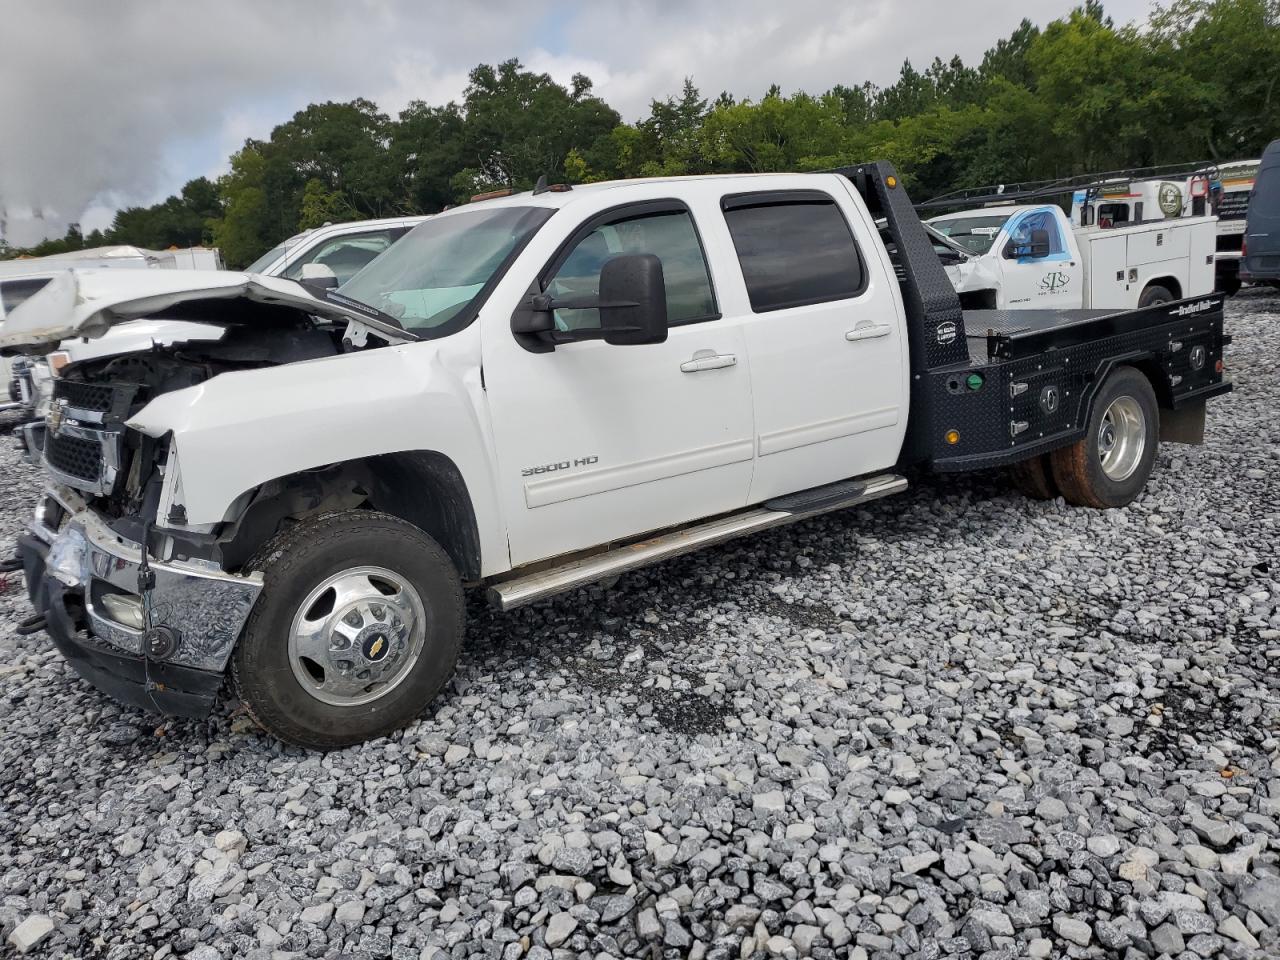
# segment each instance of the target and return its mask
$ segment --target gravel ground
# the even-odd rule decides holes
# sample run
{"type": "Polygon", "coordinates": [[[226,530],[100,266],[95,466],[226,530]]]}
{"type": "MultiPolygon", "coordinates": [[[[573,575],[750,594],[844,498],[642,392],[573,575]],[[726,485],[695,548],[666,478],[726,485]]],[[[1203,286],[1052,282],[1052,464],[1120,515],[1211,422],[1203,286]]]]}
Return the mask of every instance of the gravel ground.
{"type": "MultiPolygon", "coordinates": [[[[1280,385],[1280,297],[1247,292],[1231,302],[1229,364],[1238,392],[1212,404],[1206,447],[1166,447],[1148,492],[1128,510],[1099,512],[1019,499],[995,478],[924,479],[906,496],[758,536],[631,575],[607,592],[587,590],[501,618],[473,605],[464,660],[451,693],[403,735],[323,756],[268,741],[229,703],[206,723],[165,722],[116,707],[74,677],[41,637],[17,638],[12,626],[29,612],[16,577],[0,596],[0,948],[45,956],[235,958],[796,957],[1280,956],[1280,385]]],[[[7,449],[0,453],[0,535],[8,539],[23,525],[38,478],[7,449]]]]}

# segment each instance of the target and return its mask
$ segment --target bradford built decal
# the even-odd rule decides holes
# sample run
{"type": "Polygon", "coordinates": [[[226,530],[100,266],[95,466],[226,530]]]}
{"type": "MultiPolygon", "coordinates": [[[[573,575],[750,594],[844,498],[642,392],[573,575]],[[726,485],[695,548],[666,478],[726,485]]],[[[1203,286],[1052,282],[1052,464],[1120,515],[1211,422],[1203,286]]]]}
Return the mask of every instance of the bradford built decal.
{"type": "Polygon", "coordinates": [[[1206,300],[1184,305],[1169,310],[1170,315],[1174,315],[1183,317],[1197,314],[1214,309],[1221,305],[1221,301],[1213,300],[1206,300]]]}

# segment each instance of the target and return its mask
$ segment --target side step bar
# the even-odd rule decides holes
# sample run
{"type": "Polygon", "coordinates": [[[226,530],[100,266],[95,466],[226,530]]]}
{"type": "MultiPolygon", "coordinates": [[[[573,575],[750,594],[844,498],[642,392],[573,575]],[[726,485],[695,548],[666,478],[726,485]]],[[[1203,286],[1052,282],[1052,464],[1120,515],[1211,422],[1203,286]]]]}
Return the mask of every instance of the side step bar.
{"type": "Polygon", "coordinates": [[[500,610],[507,611],[597,581],[738,537],[832,511],[846,508],[902,492],[907,486],[906,478],[893,474],[884,474],[853,481],[843,481],[768,502],[762,506],[707,521],[547,569],[491,584],[487,593],[490,604],[500,610]]]}

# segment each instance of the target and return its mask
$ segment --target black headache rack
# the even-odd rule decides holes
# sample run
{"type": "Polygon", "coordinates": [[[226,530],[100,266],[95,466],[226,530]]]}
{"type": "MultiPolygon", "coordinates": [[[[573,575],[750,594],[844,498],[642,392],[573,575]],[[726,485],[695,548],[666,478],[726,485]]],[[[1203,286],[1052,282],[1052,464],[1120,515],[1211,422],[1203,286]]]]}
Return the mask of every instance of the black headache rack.
{"type": "Polygon", "coordinates": [[[1116,365],[1138,366],[1152,382],[1161,408],[1163,438],[1196,443],[1202,437],[1205,400],[1231,390],[1223,375],[1223,296],[1216,294],[1129,311],[1084,310],[965,311],[908,196],[890,163],[878,162],[835,170],[850,179],[875,219],[883,218],[896,250],[898,275],[907,317],[911,374],[911,404],[902,460],[947,473],[1004,466],[1074,442],[1084,435],[1096,389],[1116,365]]]}

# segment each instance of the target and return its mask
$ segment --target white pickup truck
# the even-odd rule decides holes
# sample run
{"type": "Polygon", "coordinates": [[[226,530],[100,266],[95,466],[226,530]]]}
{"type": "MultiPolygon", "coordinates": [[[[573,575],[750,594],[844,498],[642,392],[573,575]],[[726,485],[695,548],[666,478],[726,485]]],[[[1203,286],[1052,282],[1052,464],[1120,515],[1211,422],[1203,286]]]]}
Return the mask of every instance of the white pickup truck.
{"type": "Polygon", "coordinates": [[[1206,297],[1135,310],[964,311],[905,192],[887,163],[827,173],[685,178],[555,187],[459,207],[422,224],[337,293],[244,273],[62,277],[20,308],[0,335],[0,350],[33,352],[152,313],[217,326],[223,337],[66,367],[57,383],[44,456],[49,483],[18,546],[34,613],[19,629],[46,632],[78,672],[116,697],[157,711],[198,716],[208,711],[229,672],[245,707],[270,733],[320,749],[383,735],[418,716],[452,676],[463,634],[463,587],[482,589],[505,610],[700,547],[902,491],[907,467],[952,472],[1013,465],[1025,491],[1094,507],[1123,506],[1142,492],[1161,440],[1201,441],[1206,400],[1231,389],[1222,372],[1222,297],[1206,297]]]}
{"type": "Polygon", "coordinates": [[[966,307],[1009,309],[1063,308],[1128,309],[1213,293],[1215,282],[1216,220],[1211,215],[1116,226],[1074,227],[1060,207],[1051,204],[978,208],[928,219],[928,225],[956,245],[954,256],[944,256],[947,272],[966,307]]]}

